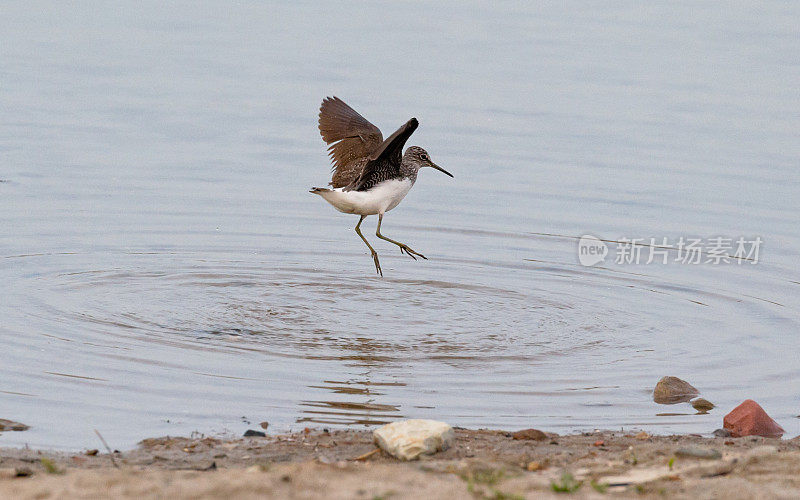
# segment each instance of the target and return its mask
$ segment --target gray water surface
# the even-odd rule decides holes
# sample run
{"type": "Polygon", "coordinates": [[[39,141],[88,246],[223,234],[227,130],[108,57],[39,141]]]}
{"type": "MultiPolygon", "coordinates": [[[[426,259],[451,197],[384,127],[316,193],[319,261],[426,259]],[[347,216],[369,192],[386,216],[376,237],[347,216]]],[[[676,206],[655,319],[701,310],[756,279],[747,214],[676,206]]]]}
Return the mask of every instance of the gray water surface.
{"type": "Polygon", "coordinates": [[[0,21],[0,416],[31,424],[29,432],[0,434],[0,444],[66,448],[97,447],[95,428],[116,448],[130,447],[142,438],[165,434],[240,433],[266,419],[275,432],[312,426],[369,426],[406,417],[435,418],[466,427],[537,428],[558,432],[603,428],[639,428],[654,432],[712,432],[729,409],[748,397],[758,400],[792,437],[800,431],[800,339],[799,205],[800,199],[800,7],[786,2],[716,4],[619,2],[570,5],[413,2],[332,4],[288,3],[5,4],[0,21]],[[374,216],[363,224],[381,256],[385,278],[377,277],[367,250],[352,230],[358,217],[340,214],[306,190],[329,180],[329,164],[315,124],[320,100],[336,94],[389,134],[413,115],[422,123],[409,143],[423,146],[455,179],[427,169],[403,203],[384,218],[383,233],[411,245],[430,259],[415,262],[374,236],[374,216]],[[576,238],[588,234],[603,238],[760,237],[764,241],[758,264],[621,264],[579,265],[576,238]],[[719,408],[697,416],[689,405],[659,406],[652,402],[651,388],[663,374],[686,378],[719,408]]]}

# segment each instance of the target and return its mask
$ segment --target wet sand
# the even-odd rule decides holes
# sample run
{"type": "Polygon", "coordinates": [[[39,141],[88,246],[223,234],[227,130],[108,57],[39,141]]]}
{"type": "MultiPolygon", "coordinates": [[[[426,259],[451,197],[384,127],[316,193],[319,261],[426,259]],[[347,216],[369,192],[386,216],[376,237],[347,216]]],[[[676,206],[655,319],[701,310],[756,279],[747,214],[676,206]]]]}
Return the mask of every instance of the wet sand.
{"type": "Polygon", "coordinates": [[[412,462],[401,462],[374,449],[371,432],[313,430],[287,435],[234,439],[166,437],[143,440],[135,450],[113,453],[113,462],[108,454],[65,453],[26,449],[0,448],[0,498],[90,498],[100,496],[120,498],[257,498],[540,498],[570,496],[578,499],[609,496],[655,498],[796,498],[800,487],[800,439],[785,440],[756,437],[738,438],[707,438],[694,435],[676,436],[650,436],[644,433],[601,432],[564,436],[550,434],[543,440],[517,440],[505,431],[456,429],[456,445],[447,451],[412,462]],[[681,455],[682,449],[698,455],[720,453],[718,458],[700,458],[681,455]],[[575,490],[570,493],[556,493],[553,485],[575,490]],[[575,482],[567,480],[565,473],[571,474],[575,482]]]}

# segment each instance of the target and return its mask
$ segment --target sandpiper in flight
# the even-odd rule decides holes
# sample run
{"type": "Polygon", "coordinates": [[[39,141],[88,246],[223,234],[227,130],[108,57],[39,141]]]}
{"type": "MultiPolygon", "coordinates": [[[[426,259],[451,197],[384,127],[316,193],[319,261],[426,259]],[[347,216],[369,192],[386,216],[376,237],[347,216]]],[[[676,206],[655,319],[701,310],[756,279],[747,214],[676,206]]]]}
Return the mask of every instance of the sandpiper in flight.
{"type": "Polygon", "coordinates": [[[377,272],[383,276],[377,253],[360,231],[360,225],[368,215],[379,215],[376,237],[397,245],[400,250],[416,260],[416,256],[426,258],[405,244],[383,236],[380,232],[383,215],[401,202],[416,181],[418,170],[423,167],[432,167],[452,177],[450,173],[433,163],[425,150],[416,146],[410,146],[403,155],[403,147],[410,136],[418,126],[417,118],[412,118],[384,141],[380,130],[336,96],[323,99],[320,109],[319,127],[323,140],[330,145],[329,151],[333,164],[332,188],[312,188],[310,192],[321,196],[342,213],[361,215],[354,229],[370,250],[377,272]]]}

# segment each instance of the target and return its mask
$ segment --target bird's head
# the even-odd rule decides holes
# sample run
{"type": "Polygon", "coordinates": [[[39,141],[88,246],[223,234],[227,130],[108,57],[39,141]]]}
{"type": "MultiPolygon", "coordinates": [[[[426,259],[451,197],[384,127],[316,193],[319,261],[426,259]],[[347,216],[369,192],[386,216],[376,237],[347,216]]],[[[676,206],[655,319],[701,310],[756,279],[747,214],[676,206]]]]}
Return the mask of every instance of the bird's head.
{"type": "Polygon", "coordinates": [[[453,178],[453,175],[437,165],[430,160],[430,156],[423,148],[416,146],[410,146],[405,152],[402,160],[403,164],[407,164],[413,167],[418,171],[421,167],[431,167],[440,171],[453,178]]]}

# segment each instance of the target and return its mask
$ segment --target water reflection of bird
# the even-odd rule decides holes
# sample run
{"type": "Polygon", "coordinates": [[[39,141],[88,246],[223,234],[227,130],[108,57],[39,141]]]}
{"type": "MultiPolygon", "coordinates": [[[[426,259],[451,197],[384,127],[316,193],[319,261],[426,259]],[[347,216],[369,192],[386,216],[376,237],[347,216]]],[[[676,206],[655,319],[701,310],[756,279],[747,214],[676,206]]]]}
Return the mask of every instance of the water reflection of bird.
{"type": "Polygon", "coordinates": [[[355,231],[370,250],[377,272],[383,276],[377,253],[360,231],[360,225],[368,215],[379,215],[376,237],[397,245],[400,250],[416,260],[416,256],[426,258],[405,244],[383,236],[380,231],[384,213],[396,207],[406,195],[414,184],[421,167],[432,167],[452,177],[450,173],[432,162],[428,153],[420,147],[411,146],[403,154],[403,147],[410,136],[418,126],[417,118],[412,118],[385,140],[379,129],[337,97],[324,99],[320,107],[319,128],[324,141],[330,145],[329,152],[333,162],[333,174],[330,188],[312,188],[310,192],[321,196],[338,210],[345,213],[360,215],[355,231]]]}

